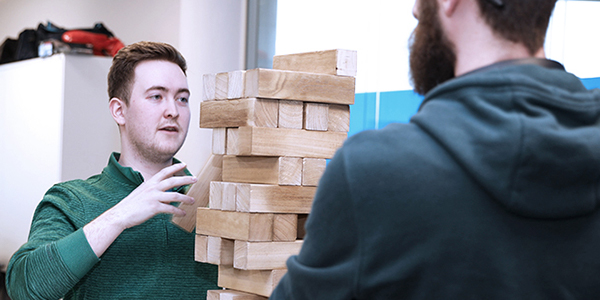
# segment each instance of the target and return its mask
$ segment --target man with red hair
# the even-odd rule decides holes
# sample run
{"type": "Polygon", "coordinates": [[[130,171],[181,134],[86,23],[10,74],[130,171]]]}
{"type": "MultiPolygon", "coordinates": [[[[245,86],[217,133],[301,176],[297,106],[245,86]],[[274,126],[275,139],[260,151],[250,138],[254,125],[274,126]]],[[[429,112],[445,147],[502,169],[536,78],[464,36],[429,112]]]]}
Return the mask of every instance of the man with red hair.
{"type": "Polygon", "coordinates": [[[102,173],[83,180],[75,180],[57,184],[48,190],[35,211],[28,241],[12,257],[7,270],[7,288],[11,299],[205,299],[207,289],[217,289],[217,268],[213,265],[194,262],[194,234],[183,230],[170,222],[171,216],[186,214],[173,203],[193,203],[194,199],[184,193],[196,180],[174,156],[184,143],[188,130],[190,118],[189,100],[190,96],[186,74],[187,65],[182,55],[171,45],[154,42],[140,42],[122,48],[114,58],[108,77],[109,110],[119,128],[122,152],[112,154],[102,173]]]}

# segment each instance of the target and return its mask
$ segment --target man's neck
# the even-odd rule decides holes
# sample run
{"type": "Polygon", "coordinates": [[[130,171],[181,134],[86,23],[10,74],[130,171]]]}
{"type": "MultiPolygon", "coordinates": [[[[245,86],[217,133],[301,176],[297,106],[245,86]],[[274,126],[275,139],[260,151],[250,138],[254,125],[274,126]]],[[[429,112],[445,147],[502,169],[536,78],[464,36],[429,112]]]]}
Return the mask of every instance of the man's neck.
{"type": "Polygon", "coordinates": [[[545,58],[545,53],[543,48],[533,55],[522,45],[506,41],[495,41],[479,47],[464,47],[459,50],[457,48],[457,57],[455,69],[455,76],[459,76],[480,68],[491,65],[498,62],[510,60],[529,58],[545,58]]]}
{"type": "MultiPolygon", "coordinates": [[[[455,71],[455,76],[459,76],[477,69],[502,61],[535,57],[538,58],[545,58],[545,54],[543,48],[532,55],[525,45],[512,42],[501,37],[490,28],[480,14],[479,8],[475,1],[461,1],[451,9],[447,6],[442,5],[440,11],[441,21],[445,28],[448,37],[454,46],[456,56],[455,71]]],[[[445,3],[449,3],[452,1],[446,1],[445,3]]]]}
{"type": "Polygon", "coordinates": [[[136,153],[131,153],[127,151],[123,150],[120,157],[118,161],[120,165],[125,167],[129,167],[136,171],[140,172],[143,177],[145,181],[149,179],[160,171],[164,168],[173,164],[173,159],[171,158],[166,160],[162,162],[154,162],[144,158],[140,155],[136,153]]]}

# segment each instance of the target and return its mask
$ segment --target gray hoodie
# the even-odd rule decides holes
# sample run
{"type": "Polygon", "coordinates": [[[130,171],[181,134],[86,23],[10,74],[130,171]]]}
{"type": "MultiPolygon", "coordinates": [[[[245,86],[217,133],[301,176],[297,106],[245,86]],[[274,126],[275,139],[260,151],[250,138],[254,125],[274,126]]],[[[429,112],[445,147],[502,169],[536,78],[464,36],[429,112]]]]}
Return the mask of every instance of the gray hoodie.
{"type": "Polygon", "coordinates": [[[381,130],[363,132],[350,138],[330,162],[321,180],[306,227],[307,234],[300,254],[287,260],[288,272],[272,295],[272,299],[596,299],[600,292],[600,216],[598,212],[600,169],[600,90],[585,90],[579,79],[561,69],[549,68],[534,64],[502,64],[458,77],[438,86],[427,95],[420,110],[408,124],[392,124],[381,130]]]}

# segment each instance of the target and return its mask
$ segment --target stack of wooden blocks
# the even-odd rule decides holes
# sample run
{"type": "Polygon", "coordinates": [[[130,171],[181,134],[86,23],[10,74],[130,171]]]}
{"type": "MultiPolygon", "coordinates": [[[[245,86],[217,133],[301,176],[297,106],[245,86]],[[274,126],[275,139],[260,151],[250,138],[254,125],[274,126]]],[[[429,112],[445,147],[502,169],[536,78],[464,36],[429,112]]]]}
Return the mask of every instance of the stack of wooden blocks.
{"type": "MultiPolygon", "coordinates": [[[[326,159],[331,158],[347,137],[350,117],[349,105],[354,103],[356,64],[356,52],[347,50],[324,51],[277,56],[273,59],[273,69],[258,69],[203,75],[204,92],[200,115],[200,128],[213,128],[213,155],[199,175],[199,181],[188,193],[197,199],[196,206],[185,210],[196,209],[196,241],[195,260],[219,265],[218,285],[226,289],[208,291],[208,299],[266,299],[286,271],[285,263],[289,256],[299,253],[302,243],[304,223],[310,211],[317,184],[325,168],[326,159]]],[[[175,223],[191,231],[193,220],[174,219],[175,223]]]]}

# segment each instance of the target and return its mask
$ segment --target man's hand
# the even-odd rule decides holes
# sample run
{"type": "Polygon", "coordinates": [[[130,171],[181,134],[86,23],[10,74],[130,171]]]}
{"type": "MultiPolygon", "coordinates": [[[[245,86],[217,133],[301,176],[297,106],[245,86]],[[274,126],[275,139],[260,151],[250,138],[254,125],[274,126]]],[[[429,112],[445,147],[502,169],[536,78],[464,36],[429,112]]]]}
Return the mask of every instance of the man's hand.
{"type": "Polygon", "coordinates": [[[172,202],[181,202],[190,204],[194,202],[193,198],[189,196],[174,192],[166,192],[175,187],[191,184],[196,182],[195,177],[185,176],[172,176],[176,173],[184,169],[185,164],[176,164],[165,168],[137,188],[130,194],[107,212],[111,212],[112,215],[123,230],[140,224],[160,213],[166,213],[180,216],[185,215],[184,211],[170,204],[172,202]]]}
{"type": "Polygon", "coordinates": [[[108,210],[88,224],[83,229],[86,237],[95,254],[100,257],[124,229],[139,225],[158,214],[163,213],[172,214],[180,216],[185,215],[184,211],[170,204],[171,202],[193,203],[194,199],[189,196],[174,192],[166,192],[175,187],[196,183],[197,178],[189,176],[173,176],[178,172],[182,171],[186,166],[183,164],[176,164],[165,168],[148,180],[142,184],[116,205],[108,210]]]}

